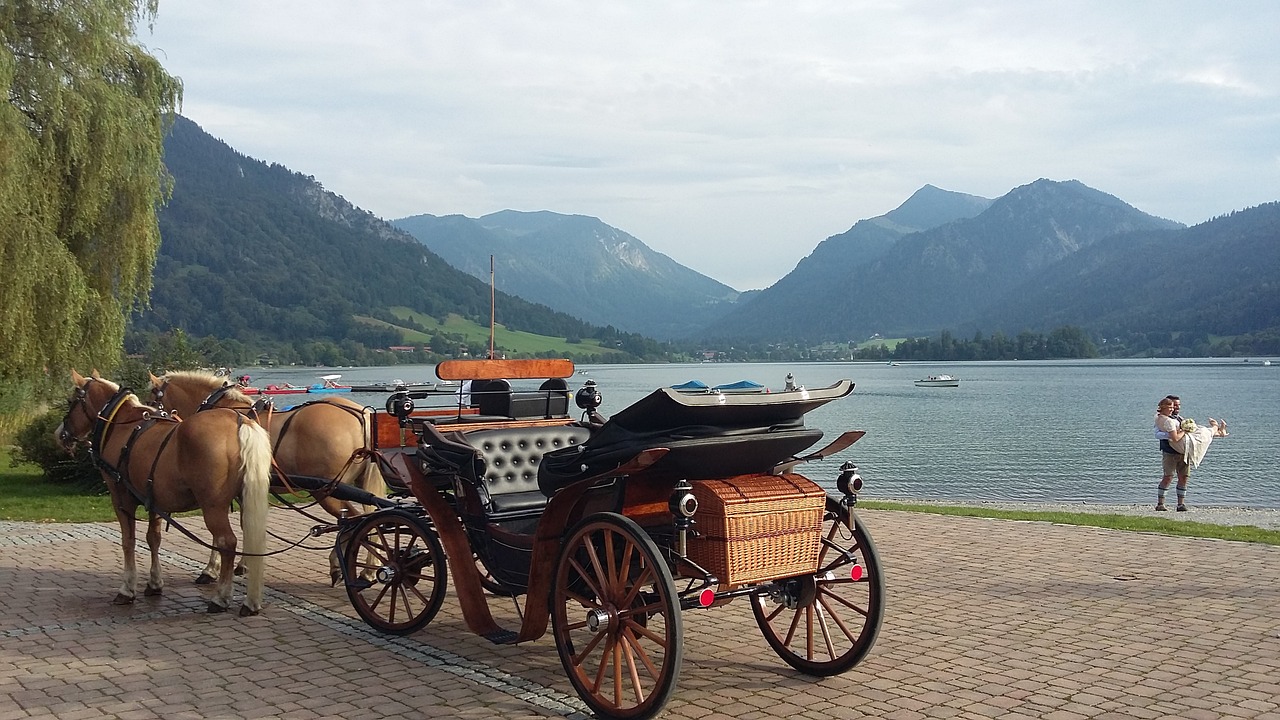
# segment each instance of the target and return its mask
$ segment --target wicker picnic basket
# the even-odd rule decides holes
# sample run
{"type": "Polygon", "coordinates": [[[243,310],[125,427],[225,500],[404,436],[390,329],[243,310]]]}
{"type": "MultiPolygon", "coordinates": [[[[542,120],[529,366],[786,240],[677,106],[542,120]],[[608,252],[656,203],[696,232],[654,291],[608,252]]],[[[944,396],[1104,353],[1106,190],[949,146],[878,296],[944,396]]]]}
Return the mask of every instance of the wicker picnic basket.
{"type": "Polygon", "coordinates": [[[693,493],[699,503],[694,536],[688,541],[688,556],[726,584],[737,585],[816,572],[825,506],[825,491],[800,474],[779,475],[744,475],[730,478],[692,481],[693,493]]]}

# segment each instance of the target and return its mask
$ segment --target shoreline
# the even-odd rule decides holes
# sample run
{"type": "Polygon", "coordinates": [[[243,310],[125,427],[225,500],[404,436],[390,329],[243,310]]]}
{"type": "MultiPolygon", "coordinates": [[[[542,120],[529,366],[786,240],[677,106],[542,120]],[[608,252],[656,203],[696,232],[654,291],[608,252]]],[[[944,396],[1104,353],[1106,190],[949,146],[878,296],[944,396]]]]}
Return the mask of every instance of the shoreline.
{"type": "Polygon", "coordinates": [[[1031,502],[974,500],[970,501],[928,500],[905,498],[862,498],[869,501],[895,503],[908,505],[962,507],[1029,512],[1065,512],[1143,516],[1169,520],[1232,526],[1253,526],[1268,530],[1280,530],[1280,508],[1227,506],[1201,506],[1189,501],[1189,512],[1178,512],[1173,509],[1175,501],[1170,491],[1170,510],[1165,512],[1154,511],[1154,504],[1101,504],[1081,502],[1031,502]]]}

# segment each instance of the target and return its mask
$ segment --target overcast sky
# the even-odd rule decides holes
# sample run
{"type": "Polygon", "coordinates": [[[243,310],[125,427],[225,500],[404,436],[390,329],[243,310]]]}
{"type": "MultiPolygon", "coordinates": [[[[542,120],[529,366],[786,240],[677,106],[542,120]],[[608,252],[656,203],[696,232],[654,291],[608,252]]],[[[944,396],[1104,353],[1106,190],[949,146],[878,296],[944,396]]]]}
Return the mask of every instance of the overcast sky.
{"type": "Polygon", "coordinates": [[[894,208],[924,184],[993,198],[1042,177],[1079,180],[1150,213],[1189,224],[1280,198],[1280,2],[967,1],[592,2],[384,0],[366,3],[330,0],[197,2],[162,0],[153,31],[142,27],[139,38],[185,85],[184,115],[244,154],[313,176],[329,190],[387,220],[422,213],[476,217],[506,208],[596,216],[677,261],[740,290],[769,286],[824,239],[894,208]]]}

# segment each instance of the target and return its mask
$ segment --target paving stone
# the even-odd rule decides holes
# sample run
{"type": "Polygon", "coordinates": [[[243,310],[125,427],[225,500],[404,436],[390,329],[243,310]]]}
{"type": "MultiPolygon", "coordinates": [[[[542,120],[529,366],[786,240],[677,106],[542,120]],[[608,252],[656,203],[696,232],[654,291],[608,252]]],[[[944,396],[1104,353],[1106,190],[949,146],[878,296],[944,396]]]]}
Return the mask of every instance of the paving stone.
{"type": "MultiPolygon", "coordinates": [[[[685,613],[685,667],[662,717],[695,720],[782,717],[792,720],[834,720],[869,717],[932,718],[1280,718],[1280,547],[1054,525],[882,511],[863,511],[886,567],[886,619],[876,646],[861,665],[838,677],[809,679],[781,661],[761,638],[747,601],[685,613]]],[[[119,582],[118,531],[111,524],[51,525],[0,522],[0,582],[10,589],[0,602],[0,720],[34,717],[185,718],[236,717],[320,718],[325,717],[589,717],[562,671],[552,636],[518,646],[496,646],[468,632],[451,590],[438,617],[424,630],[403,639],[380,635],[360,622],[341,588],[329,587],[325,552],[295,549],[267,560],[267,611],[255,618],[204,613],[205,591],[190,582],[208,554],[178,533],[166,533],[163,555],[166,594],[119,608],[109,603],[119,582]]],[[[273,531],[282,538],[301,538],[314,523],[288,510],[272,510],[273,531]]],[[[500,623],[513,628],[519,621],[509,603],[492,608],[500,623]]]]}

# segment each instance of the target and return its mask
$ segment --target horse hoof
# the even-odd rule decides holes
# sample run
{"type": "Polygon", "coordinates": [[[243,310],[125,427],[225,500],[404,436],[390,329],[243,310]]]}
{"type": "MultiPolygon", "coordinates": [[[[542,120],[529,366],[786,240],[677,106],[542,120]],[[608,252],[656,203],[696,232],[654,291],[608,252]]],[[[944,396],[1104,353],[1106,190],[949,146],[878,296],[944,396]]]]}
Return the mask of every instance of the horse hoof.
{"type": "Polygon", "coordinates": [[[136,597],[130,595],[126,595],[122,593],[118,593],[115,597],[112,602],[113,605],[129,605],[133,603],[136,597]]]}
{"type": "Polygon", "coordinates": [[[195,580],[195,585],[206,585],[211,584],[215,581],[214,577],[206,573],[201,573],[195,580]]]}
{"type": "Polygon", "coordinates": [[[337,583],[341,580],[341,573],[337,571],[331,571],[331,588],[336,587],[337,583]]]}
{"type": "Polygon", "coordinates": [[[207,613],[212,614],[223,613],[227,611],[227,608],[219,605],[213,602],[209,602],[207,606],[207,613]]]}
{"type": "Polygon", "coordinates": [[[150,597],[158,596],[162,595],[162,588],[158,587],[146,587],[144,590],[144,595],[150,597]]]}
{"type": "Polygon", "coordinates": [[[255,616],[259,614],[261,610],[254,610],[245,604],[240,607],[239,613],[240,617],[244,617],[255,616]]]}

